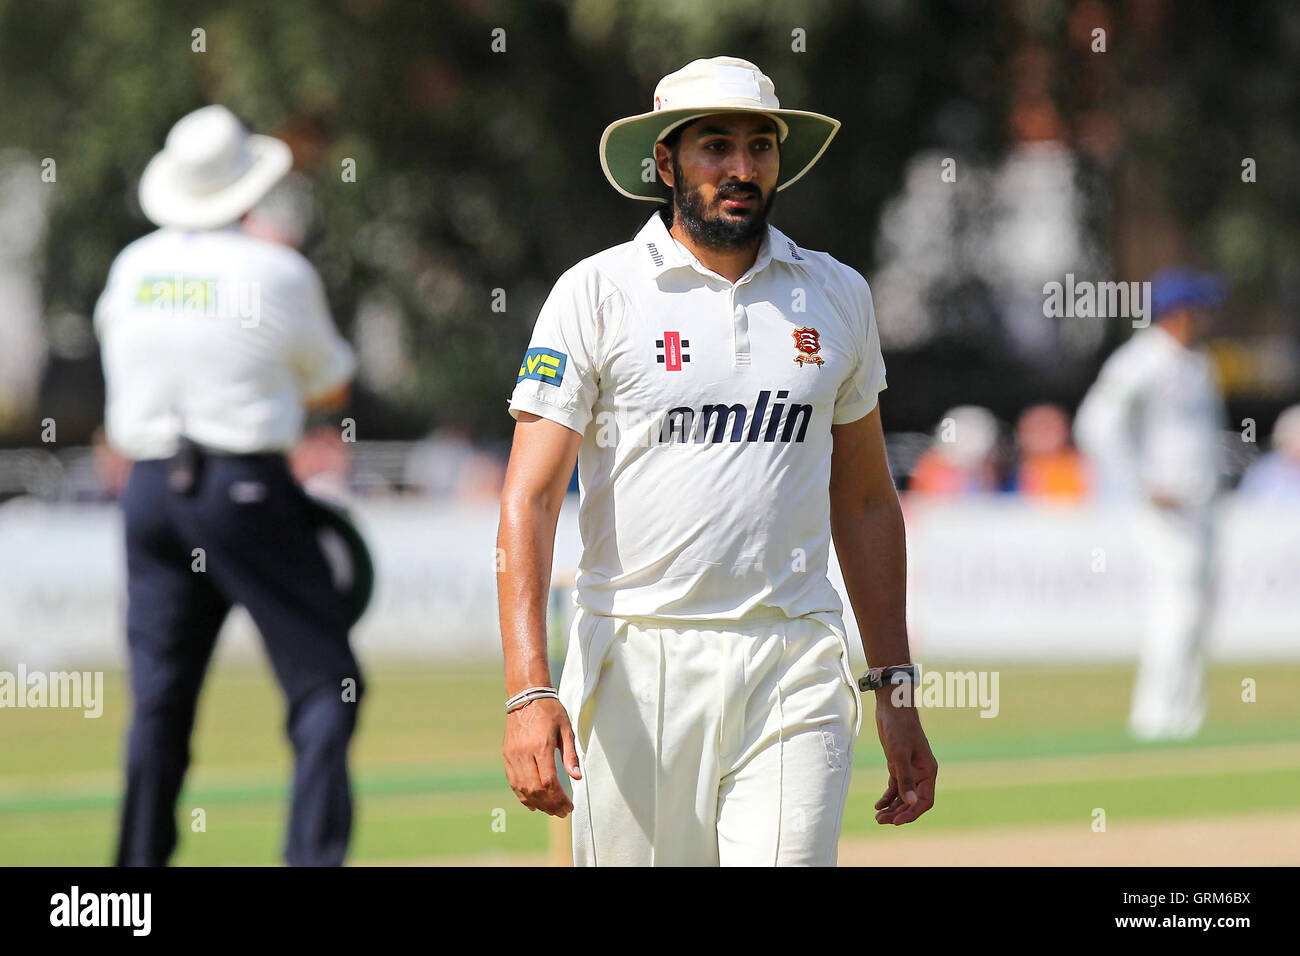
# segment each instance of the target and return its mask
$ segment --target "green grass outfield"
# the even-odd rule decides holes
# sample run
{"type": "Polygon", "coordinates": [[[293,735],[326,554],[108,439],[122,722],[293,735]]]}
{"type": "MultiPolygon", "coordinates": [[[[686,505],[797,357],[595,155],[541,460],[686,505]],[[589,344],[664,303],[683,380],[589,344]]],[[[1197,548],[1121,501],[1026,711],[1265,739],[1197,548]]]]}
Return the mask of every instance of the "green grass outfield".
{"type": "MultiPolygon", "coordinates": [[[[928,709],[923,718],[941,766],[937,807],[911,827],[930,830],[1089,820],[1093,808],[1104,807],[1112,822],[1300,809],[1300,665],[1247,664],[1215,667],[1210,674],[1211,717],[1197,741],[1171,745],[1137,744],[1123,733],[1132,676],[1130,667],[1000,667],[1000,714],[989,720],[973,709],[928,709]],[[1257,702],[1242,702],[1242,679],[1255,679],[1257,702]]],[[[372,667],[353,754],[358,810],[351,863],[533,858],[548,845],[546,818],[521,807],[507,786],[500,761],[502,689],[498,670],[388,664],[372,667]]],[[[0,708],[0,864],[96,865],[111,862],[128,704],[121,674],[106,674],[104,714],[88,720],[78,711],[0,708]]],[[[281,702],[267,672],[255,663],[217,661],[205,687],[194,745],[194,763],[177,813],[182,831],[177,864],[276,864],[280,857],[290,765],[281,702]],[[206,832],[190,831],[194,807],[206,813],[206,832]]],[[[879,832],[871,808],[884,786],[883,763],[870,718],[856,751],[845,833],[855,837],[879,832]]],[[[930,669],[964,669],[958,664],[931,664],[930,669]]]]}

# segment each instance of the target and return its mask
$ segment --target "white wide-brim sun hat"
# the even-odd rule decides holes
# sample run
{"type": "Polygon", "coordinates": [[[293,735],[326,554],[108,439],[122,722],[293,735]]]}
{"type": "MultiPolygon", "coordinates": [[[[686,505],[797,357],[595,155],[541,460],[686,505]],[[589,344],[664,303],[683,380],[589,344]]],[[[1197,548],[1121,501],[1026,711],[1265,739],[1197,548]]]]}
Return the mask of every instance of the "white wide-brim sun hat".
{"type": "Polygon", "coordinates": [[[770,116],[778,126],[781,144],[781,169],[776,187],[779,192],[800,179],[820,158],[841,125],[839,121],[819,113],[781,108],[771,80],[755,65],[743,59],[723,56],[697,60],[662,78],[656,86],[652,111],[611,122],[601,137],[599,149],[603,172],[617,191],[630,198],[666,203],[665,190],[656,177],[647,183],[642,176],[647,158],[653,162],[653,147],[677,127],[704,116],[722,113],[751,112],[770,116]]]}
{"type": "Polygon", "coordinates": [[[163,150],[148,163],[140,180],[139,199],[143,212],[156,225],[188,229],[210,229],[228,225],[253,208],[292,168],[292,152],[287,144],[273,137],[251,134],[229,110],[219,104],[201,108],[181,118],[170,130],[163,150]]]}

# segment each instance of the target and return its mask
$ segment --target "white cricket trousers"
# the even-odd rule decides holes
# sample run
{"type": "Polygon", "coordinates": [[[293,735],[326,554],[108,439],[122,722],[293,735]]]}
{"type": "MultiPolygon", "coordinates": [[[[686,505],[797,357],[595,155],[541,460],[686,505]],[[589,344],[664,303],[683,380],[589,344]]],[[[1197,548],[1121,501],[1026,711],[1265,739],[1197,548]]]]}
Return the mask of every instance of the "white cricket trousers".
{"type": "Polygon", "coordinates": [[[1150,574],[1146,629],[1140,651],[1129,722],[1130,732],[1140,739],[1183,739],[1193,736],[1200,728],[1207,710],[1204,686],[1208,626],[1212,607],[1212,522],[1210,512],[1171,513],[1145,507],[1137,527],[1145,550],[1150,574]]]}
{"type": "Polygon", "coordinates": [[[849,668],[844,630],[836,615],[751,622],[699,622],[725,629],[666,627],[652,620],[604,617],[578,609],[559,690],[574,729],[582,779],[574,782],[573,855],[578,866],[835,865],[861,703],[849,668]]]}

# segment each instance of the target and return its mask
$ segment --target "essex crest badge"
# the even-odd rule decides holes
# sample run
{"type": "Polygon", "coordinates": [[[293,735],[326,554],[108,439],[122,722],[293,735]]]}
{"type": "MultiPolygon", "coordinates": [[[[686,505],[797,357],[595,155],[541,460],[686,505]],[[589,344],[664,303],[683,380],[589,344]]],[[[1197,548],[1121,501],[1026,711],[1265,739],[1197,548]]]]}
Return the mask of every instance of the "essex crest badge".
{"type": "Polygon", "coordinates": [[[819,367],[824,364],[824,360],[818,353],[820,348],[818,331],[814,328],[806,327],[794,329],[793,334],[796,350],[800,353],[795,357],[794,361],[802,366],[806,364],[814,364],[819,367]]]}

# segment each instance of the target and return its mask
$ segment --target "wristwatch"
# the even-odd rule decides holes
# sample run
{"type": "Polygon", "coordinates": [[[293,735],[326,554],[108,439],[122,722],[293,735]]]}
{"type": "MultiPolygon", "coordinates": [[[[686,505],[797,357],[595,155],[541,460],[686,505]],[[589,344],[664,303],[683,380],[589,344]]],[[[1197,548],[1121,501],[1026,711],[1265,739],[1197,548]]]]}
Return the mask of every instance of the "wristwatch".
{"type": "Polygon", "coordinates": [[[915,664],[908,664],[883,667],[871,668],[859,679],[858,686],[862,692],[879,690],[890,684],[898,684],[909,680],[914,686],[919,683],[919,667],[915,664]]]}

